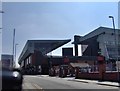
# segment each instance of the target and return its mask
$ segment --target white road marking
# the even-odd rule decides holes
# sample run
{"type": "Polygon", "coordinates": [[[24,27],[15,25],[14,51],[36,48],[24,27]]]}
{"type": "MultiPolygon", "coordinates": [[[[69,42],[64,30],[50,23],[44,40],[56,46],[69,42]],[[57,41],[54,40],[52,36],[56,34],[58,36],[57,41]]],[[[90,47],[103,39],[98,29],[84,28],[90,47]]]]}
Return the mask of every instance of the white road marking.
{"type": "Polygon", "coordinates": [[[23,89],[35,89],[32,85],[31,83],[24,83],[23,85],[23,89]]]}
{"type": "Polygon", "coordinates": [[[24,83],[23,85],[23,89],[41,89],[41,91],[43,91],[43,89],[41,87],[34,83],[24,83]]]}
{"type": "Polygon", "coordinates": [[[42,91],[42,88],[36,84],[32,84],[38,89],[41,89],[42,91]]]}

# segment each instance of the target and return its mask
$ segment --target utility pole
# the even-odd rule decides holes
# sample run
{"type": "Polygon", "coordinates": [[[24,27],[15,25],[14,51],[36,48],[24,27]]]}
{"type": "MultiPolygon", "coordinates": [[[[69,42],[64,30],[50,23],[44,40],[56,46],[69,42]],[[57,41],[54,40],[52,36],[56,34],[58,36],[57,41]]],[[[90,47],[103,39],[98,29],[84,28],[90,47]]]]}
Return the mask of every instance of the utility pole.
{"type": "Polygon", "coordinates": [[[15,44],[15,57],[14,64],[15,62],[14,67],[16,67],[16,60],[17,62],[16,57],[17,45],[19,44],[15,44]]]}
{"type": "Polygon", "coordinates": [[[13,31],[13,58],[11,59],[13,59],[11,63],[11,67],[13,67],[14,57],[14,52],[15,40],[15,28],[13,31]]]}

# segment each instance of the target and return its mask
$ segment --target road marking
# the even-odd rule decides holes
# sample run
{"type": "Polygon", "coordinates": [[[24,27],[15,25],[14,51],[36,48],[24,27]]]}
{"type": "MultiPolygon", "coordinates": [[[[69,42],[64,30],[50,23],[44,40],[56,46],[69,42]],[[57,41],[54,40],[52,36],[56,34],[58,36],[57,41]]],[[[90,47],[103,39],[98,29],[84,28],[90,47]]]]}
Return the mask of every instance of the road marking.
{"type": "Polygon", "coordinates": [[[31,83],[24,83],[23,85],[23,89],[35,89],[32,85],[31,83]]]}
{"type": "Polygon", "coordinates": [[[36,84],[33,84],[36,89],[41,89],[42,91],[42,88],[36,84]]]}
{"type": "Polygon", "coordinates": [[[44,91],[40,86],[34,83],[24,83],[23,85],[23,89],[39,89],[40,91],[44,91]]]}

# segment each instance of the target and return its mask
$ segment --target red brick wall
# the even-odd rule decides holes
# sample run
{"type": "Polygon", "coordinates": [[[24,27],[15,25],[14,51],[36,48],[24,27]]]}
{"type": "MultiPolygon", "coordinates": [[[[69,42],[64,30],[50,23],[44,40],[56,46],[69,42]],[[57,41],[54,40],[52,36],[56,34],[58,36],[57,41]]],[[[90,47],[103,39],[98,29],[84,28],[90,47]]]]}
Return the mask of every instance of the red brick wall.
{"type": "MultiPolygon", "coordinates": [[[[100,74],[98,73],[79,73],[77,78],[84,79],[90,79],[97,80],[101,80],[100,78],[99,77],[100,74]]],[[[103,74],[103,79],[102,80],[108,81],[117,81],[118,79],[118,72],[108,72],[103,74]]],[[[120,75],[120,72],[119,73],[120,75]]]]}
{"type": "Polygon", "coordinates": [[[117,81],[118,79],[118,72],[106,72],[108,73],[104,74],[104,80],[117,81]]]}
{"type": "Polygon", "coordinates": [[[90,79],[94,79],[95,80],[99,79],[99,73],[79,73],[78,78],[90,79]]]}

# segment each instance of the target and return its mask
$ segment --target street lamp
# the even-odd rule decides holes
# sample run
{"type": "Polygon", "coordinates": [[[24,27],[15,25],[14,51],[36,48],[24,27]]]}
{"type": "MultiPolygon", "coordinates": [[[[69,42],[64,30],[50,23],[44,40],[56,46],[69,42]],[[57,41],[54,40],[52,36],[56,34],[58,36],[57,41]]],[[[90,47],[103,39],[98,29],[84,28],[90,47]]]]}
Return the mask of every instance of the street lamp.
{"type": "MultiPolygon", "coordinates": [[[[0,29],[2,29],[1,27],[0,29]]],[[[0,33],[1,33],[1,32],[0,31],[0,33]]]]}
{"type": "Polygon", "coordinates": [[[109,16],[110,19],[111,17],[113,24],[114,34],[115,32],[115,28],[114,17],[113,16],[109,16]]]}
{"type": "Polygon", "coordinates": [[[0,13],[4,13],[5,12],[0,10],[0,13]]]}
{"type": "MultiPolygon", "coordinates": [[[[5,12],[0,10],[0,13],[4,13],[5,12]]],[[[1,27],[0,29],[2,29],[1,27]]],[[[1,32],[0,31],[0,33],[1,33],[1,32]]]]}
{"type": "Polygon", "coordinates": [[[18,44],[15,44],[15,58],[14,65],[17,66],[15,65],[16,61],[16,49],[18,44]]]}
{"type": "Polygon", "coordinates": [[[115,39],[115,47],[116,51],[115,49],[116,55],[116,61],[118,65],[117,70],[118,68],[118,83],[120,81],[119,74],[119,68],[118,55],[118,48],[117,37],[118,39],[117,34],[115,29],[115,25],[114,18],[113,16],[109,16],[110,19],[111,17],[113,24],[114,33],[115,39]]]}

